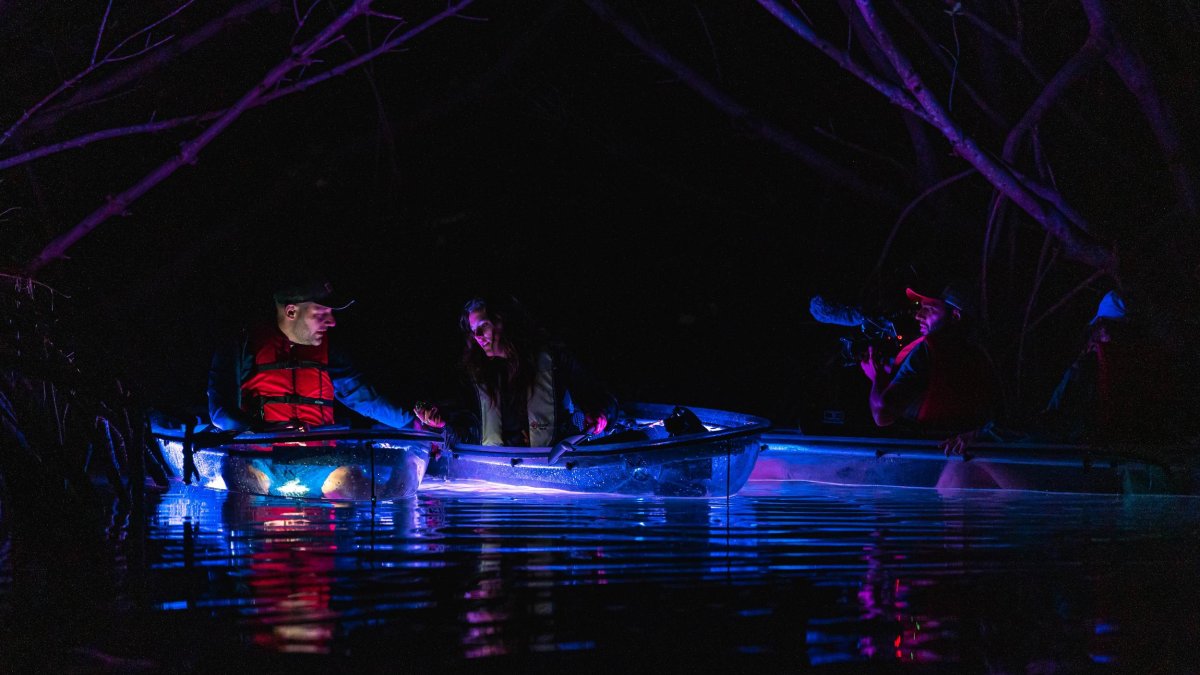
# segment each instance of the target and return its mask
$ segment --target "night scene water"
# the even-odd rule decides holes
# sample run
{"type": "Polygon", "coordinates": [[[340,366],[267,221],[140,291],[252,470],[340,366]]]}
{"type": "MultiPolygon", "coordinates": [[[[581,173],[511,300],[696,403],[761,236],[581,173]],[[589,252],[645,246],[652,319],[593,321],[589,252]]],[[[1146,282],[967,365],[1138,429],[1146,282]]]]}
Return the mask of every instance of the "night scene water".
{"type": "Polygon", "coordinates": [[[499,670],[562,667],[590,671],[620,666],[638,672],[691,670],[881,672],[1185,672],[1193,669],[1200,596],[1200,500],[1191,497],[1074,495],[1030,492],[833,486],[797,481],[752,481],[734,498],[710,500],[588,496],[429,480],[416,499],[394,503],[336,503],[241,495],[173,483],[166,493],[152,498],[145,541],[114,529],[111,550],[96,554],[94,577],[42,578],[4,552],[0,592],[8,666],[18,669],[31,665],[87,672],[191,672],[236,667],[273,671],[499,670]],[[111,555],[115,576],[100,566],[111,555]]]}

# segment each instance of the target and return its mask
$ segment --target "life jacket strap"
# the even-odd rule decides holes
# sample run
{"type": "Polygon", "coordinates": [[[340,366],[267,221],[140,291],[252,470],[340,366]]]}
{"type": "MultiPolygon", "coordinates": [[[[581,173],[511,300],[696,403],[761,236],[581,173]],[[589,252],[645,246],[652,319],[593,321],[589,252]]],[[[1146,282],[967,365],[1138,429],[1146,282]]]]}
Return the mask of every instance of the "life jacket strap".
{"type": "Polygon", "coordinates": [[[287,395],[267,396],[256,397],[260,407],[271,404],[302,405],[331,406],[335,404],[335,400],[301,396],[294,394],[287,395]]]}
{"type": "Polygon", "coordinates": [[[311,368],[321,371],[328,371],[327,364],[318,361],[304,360],[292,360],[263,364],[257,364],[253,367],[255,372],[260,372],[278,370],[290,370],[311,368]]]}

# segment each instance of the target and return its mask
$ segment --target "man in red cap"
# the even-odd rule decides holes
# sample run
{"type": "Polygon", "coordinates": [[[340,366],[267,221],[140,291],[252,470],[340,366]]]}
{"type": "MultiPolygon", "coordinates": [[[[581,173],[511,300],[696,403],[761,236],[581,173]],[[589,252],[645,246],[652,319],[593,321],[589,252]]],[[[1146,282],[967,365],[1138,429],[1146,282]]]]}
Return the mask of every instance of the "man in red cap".
{"type": "Polygon", "coordinates": [[[860,365],[871,383],[869,402],[873,419],[878,426],[889,426],[902,419],[915,423],[925,432],[960,430],[980,425],[992,414],[997,397],[994,372],[989,358],[970,338],[969,322],[973,316],[967,294],[955,285],[949,285],[937,296],[924,295],[911,289],[905,290],[908,298],[919,305],[915,316],[922,336],[904,348],[891,366],[878,360],[872,350],[860,365]]]}

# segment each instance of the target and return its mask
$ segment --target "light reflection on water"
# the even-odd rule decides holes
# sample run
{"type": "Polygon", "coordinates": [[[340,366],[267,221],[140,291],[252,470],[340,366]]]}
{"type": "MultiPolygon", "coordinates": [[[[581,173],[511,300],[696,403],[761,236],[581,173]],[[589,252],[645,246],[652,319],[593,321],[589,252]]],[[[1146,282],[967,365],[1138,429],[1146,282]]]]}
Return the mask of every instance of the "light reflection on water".
{"type": "Polygon", "coordinates": [[[639,499],[431,486],[411,502],[342,504],[235,495],[178,485],[159,500],[149,533],[150,591],[157,612],[219,619],[254,647],[268,651],[385,657],[416,652],[435,666],[494,655],[528,658],[541,654],[608,656],[634,648],[677,666],[692,657],[700,664],[761,658],[788,665],[911,663],[1022,671],[1029,667],[1085,668],[1154,660],[1172,669],[1197,636],[1200,499],[987,492],[939,493],[933,490],[835,487],[793,482],[753,482],[730,501],[639,499]]]}

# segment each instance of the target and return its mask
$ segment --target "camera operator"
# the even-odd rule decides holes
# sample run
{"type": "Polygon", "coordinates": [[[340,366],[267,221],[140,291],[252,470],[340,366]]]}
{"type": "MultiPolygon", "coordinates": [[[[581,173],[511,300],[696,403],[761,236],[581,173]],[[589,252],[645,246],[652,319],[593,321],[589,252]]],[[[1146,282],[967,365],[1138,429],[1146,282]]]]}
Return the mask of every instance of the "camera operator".
{"type": "Polygon", "coordinates": [[[958,285],[950,284],[937,296],[924,295],[906,288],[906,297],[919,304],[915,317],[922,336],[908,345],[890,362],[871,349],[859,365],[871,383],[869,402],[872,416],[877,426],[889,426],[902,419],[914,423],[922,432],[950,432],[979,426],[988,420],[996,403],[998,390],[991,361],[971,337],[972,311],[966,295],[958,285]]]}

